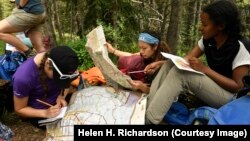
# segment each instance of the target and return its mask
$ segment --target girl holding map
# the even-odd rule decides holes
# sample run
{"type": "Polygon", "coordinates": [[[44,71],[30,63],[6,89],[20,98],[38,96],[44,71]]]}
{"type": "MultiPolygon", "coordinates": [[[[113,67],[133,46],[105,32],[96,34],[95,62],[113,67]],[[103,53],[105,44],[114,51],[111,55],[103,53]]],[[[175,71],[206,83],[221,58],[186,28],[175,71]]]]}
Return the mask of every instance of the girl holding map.
{"type": "Polygon", "coordinates": [[[168,46],[166,42],[162,41],[161,40],[159,36],[155,32],[151,31],[144,31],[140,33],[138,41],[138,46],[140,50],[140,51],[136,53],[132,53],[121,51],[117,49],[113,48],[111,44],[107,43],[107,46],[108,52],[113,54],[119,57],[118,66],[119,69],[125,73],[131,76],[131,78],[135,81],[130,81],[130,83],[133,87],[134,89],[139,90],[145,93],[149,93],[149,87],[152,81],[156,75],[159,69],[166,60],[167,59],[163,57],[160,52],[165,52],[169,53],[170,52],[170,48],[168,46]]]}

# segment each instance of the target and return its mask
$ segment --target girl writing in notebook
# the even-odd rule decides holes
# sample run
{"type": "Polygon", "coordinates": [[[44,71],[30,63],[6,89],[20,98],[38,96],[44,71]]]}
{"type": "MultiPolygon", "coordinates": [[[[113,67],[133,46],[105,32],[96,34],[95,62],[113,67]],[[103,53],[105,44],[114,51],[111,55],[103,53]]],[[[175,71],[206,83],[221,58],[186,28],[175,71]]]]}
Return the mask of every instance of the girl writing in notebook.
{"type": "Polygon", "coordinates": [[[63,90],[69,87],[71,81],[78,77],[79,74],[77,70],[78,64],[78,58],[76,54],[70,47],[64,46],[55,47],[50,50],[46,52],[40,53],[35,56],[28,59],[18,68],[13,77],[14,108],[16,113],[22,117],[27,118],[35,125],[37,125],[37,121],[43,118],[49,118],[56,117],[59,113],[62,106],[68,105],[64,99],[64,94],[63,90]],[[39,102],[38,100],[42,101],[44,102],[39,102]],[[47,102],[49,104],[43,104],[47,102]]]}

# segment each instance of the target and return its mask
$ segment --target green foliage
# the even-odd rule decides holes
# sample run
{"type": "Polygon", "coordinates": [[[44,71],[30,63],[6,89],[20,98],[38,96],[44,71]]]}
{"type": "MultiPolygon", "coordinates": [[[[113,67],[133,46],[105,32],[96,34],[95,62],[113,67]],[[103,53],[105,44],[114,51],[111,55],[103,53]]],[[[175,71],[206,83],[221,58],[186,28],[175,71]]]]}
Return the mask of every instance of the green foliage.
{"type": "MultiPolygon", "coordinates": [[[[120,50],[131,52],[138,52],[137,41],[137,37],[132,40],[134,41],[128,42],[126,41],[130,39],[125,38],[127,37],[133,38],[133,36],[123,36],[123,33],[121,32],[126,32],[126,28],[122,25],[124,24],[118,24],[117,28],[114,28],[110,25],[106,25],[104,22],[98,21],[98,25],[102,25],[103,27],[105,36],[107,41],[111,43],[116,48],[120,50]]],[[[68,40],[65,41],[65,44],[71,47],[77,54],[78,58],[80,62],[79,70],[86,70],[94,66],[93,61],[90,56],[88,52],[85,47],[86,41],[86,37],[85,37],[82,39],[75,38],[74,40],[70,40],[68,36],[68,40]]],[[[113,62],[115,63],[117,62],[117,58],[116,57],[111,55],[110,57],[113,62]]]]}
{"type": "Polygon", "coordinates": [[[0,18],[3,19],[3,15],[4,11],[3,13],[3,7],[1,2],[0,4],[0,18]]]}
{"type": "Polygon", "coordinates": [[[114,47],[120,50],[130,52],[136,52],[138,51],[138,47],[136,45],[138,40],[136,39],[138,38],[136,34],[134,33],[126,33],[127,30],[122,21],[117,24],[116,28],[115,28],[109,24],[108,25],[100,21],[97,21],[98,25],[102,25],[104,30],[105,35],[107,42],[111,43],[114,47]]]}
{"type": "MultiPolygon", "coordinates": [[[[139,28],[138,20],[135,15],[138,14],[133,6],[131,1],[127,0],[112,1],[94,0],[87,0],[86,2],[89,7],[89,9],[86,13],[85,19],[84,22],[84,29],[92,29],[99,25],[102,25],[104,29],[106,38],[109,43],[110,43],[115,47],[124,51],[135,52],[136,48],[135,47],[135,41],[137,44],[137,39],[138,33],[140,29],[139,28]]],[[[91,30],[85,30],[86,34],[91,30]]]]}
{"type": "MultiPolygon", "coordinates": [[[[118,26],[115,27],[117,28],[113,28],[110,24],[108,25],[100,21],[97,21],[98,25],[102,25],[104,30],[105,35],[107,42],[111,43],[113,47],[117,49],[122,51],[129,52],[133,53],[138,52],[137,41],[137,36],[139,35],[131,35],[131,33],[126,33],[126,29],[123,24],[124,23],[118,22],[118,26]],[[129,35],[124,35],[127,34],[129,35]]],[[[110,55],[111,60],[116,64],[117,62],[118,57],[114,56],[115,55],[110,55]]]]}
{"type": "Polygon", "coordinates": [[[106,24],[110,24],[115,27],[116,27],[118,23],[116,22],[121,22],[122,20],[123,25],[127,27],[129,29],[136,29],[136,27],[138,31],[139,26],[137,22],[137,20],[135,16],[137,12],[136,11],[134,7],[132,6],[131,1],[127,0],[112,1],[94,0],[88,0],[84,1],[88,4],[85,5],[88,5],[88,9],[85,16],[84,25],[84,29],[91,29],[97,26],[98,24],[97,25],[98,19],[106,24]]]}
{"type": "Polygon", "coordinates": [[[85,38],[76,40],[67,40],[66,43],[68,46],[72,47],[72,48],[77,54],[79,61],[79,65],[78,69],[81,70],[86,70],[94,66],[93,62],[88,52],[85,47],[86,41],[86,36],[85,38]]]}
{"type": "MultiPolygon", "coordinates": [[[[182,46],[177,50],[176,55],[183,57],[184,57],[188,54],[189,50],[190,52],[192,48],[186,47],[187,46],[182,46]]],[[[206,59],[205,55],[203,55],[199,58],[203,64],[207,65],[206,59]]]]}
{"type": "Polygon", "coordinates": [[[1,6],[0,10],[1,8],[0,13],[1,11],[0,15],[1,13],[1,18],[4,18],[10,15],[12,11],[12,10],[15,6],[15,3],[12,3],[8,0],[4,0],[0,1],[1,6]]]}
{"type": "Polygon", "coordinates": [[[239,8],[239,10],[241,14],[241,18],[243,26],[242,35],[247,38],[250,39],[250,0],[240,0],[240,1],[238,0],[237,5],[239,8]]]}
{"type": "Polygon", "coordinates": [[[0,41],[0,54],[3,54],[4,53],[5,45],[6,43],[2,41],[0,41]]]}

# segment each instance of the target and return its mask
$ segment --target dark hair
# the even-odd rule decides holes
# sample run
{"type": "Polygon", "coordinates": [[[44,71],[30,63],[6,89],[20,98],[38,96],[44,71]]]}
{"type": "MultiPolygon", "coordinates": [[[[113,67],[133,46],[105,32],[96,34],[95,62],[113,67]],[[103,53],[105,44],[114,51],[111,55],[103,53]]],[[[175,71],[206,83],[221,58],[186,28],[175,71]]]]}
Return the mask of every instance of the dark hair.
{"type": "MultiPolygon", "coordinates": [[[[146,33],[158,39],[159,41],[158,47],[157,50],[156,50],[154,55],[152,59],[154,60],[152,61],[156,61],[165,60],[166,58],[161,55],[161,52],[165,52],[170,53],[171,51],[170,47],[168,45],[165,41],[161,41],[161,39],[158,33],[154,31],[144,30],[146,31],[140,32],[142,33],[146,33]]],[[[156,44],[148,44],[153,48],[155,45],[156,44]]]]}
{"type": "Polygon", "coordinates": [[[46,59],[48,58],[48,54],[50,53],[46,52],[41,61],[39,68],[39,79],[44,90],[44,95],[45,93],[44,98],[47,98],[48,94],[48,84],[46,82],[47,76],[44,70],[46,59]]]}
{"type": "MultiPolygon", "coordinates": [[[[48,85],[46,82],[47,76],[44,70],[45,65],[47,58],[50,58],[56,65],[62,74],[73,74],[77,69],[79,62],[77,55],[70,47],[66,46],[58,46],[52,48],[48,51],[46,52],[41,61],[39,68],[39,79],[44,90],[45,96],[45,98],[47,98],[48,90],[48,85]]],[[[53,79],[62,89],[61,88],[62,91],[70,86],[70,82],[77,78],[78,76],[78,74],[76,74],[73,78],[61,79],[60,78],[61,74],[58,73],[58,70],[57,70],[52,62],[50,62],[50,69],[53,70],[53,79]]]]}
{"type": "Polygon", "coordinates": [[[239,13],[237,8],[235,4],[229,1],[224,0],[220,0],[205,6],[202,10],[202,11],[208,14],[211,20],[215,25],[219,25],[223,24],[225,27],[223,30],[225,33],[232,37],[239,39],[241,38],[241,30],[242,26],[239,13]]]}

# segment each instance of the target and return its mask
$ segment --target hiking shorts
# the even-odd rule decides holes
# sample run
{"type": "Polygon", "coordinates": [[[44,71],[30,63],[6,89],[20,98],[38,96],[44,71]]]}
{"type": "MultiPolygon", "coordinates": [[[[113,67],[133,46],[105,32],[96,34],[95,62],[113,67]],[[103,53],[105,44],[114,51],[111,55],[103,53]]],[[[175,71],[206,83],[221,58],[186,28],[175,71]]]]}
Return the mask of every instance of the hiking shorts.
{"type": "Polygon", "coordinates": [[[11,15],[6,18],[7,21],[13,26],[21,31],[24,31],[26,33],[32,30],[39,31],[41,27],[41,26],[45,21],[46,14],[44,11],[42,14],[38,14],[38,15],[25,12],[24,10],[16,8],[14,8],[11,15]]]}

